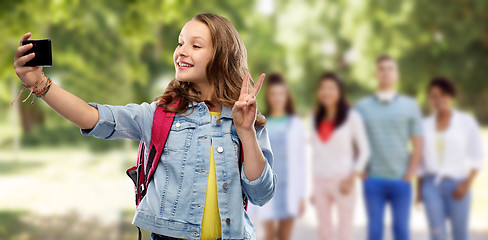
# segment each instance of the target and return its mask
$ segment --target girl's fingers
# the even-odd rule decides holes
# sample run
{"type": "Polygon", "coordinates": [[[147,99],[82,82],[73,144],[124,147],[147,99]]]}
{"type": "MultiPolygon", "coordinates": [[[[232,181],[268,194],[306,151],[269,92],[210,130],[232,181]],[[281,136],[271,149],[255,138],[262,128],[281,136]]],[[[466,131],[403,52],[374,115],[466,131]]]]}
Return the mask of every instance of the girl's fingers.
{"type": "Polygon", "coordinates": [[[40,68],[42,69],[42,67],[40,66],[24,66],[23,68],[25,72],[29,72],[37,70],[40,68]]]}
{"type": "Polygon", "coordinates": [[[246,102],[244,101],[236,101],[234,105],[235,107],[239,108],[245,105],[246,102]]]}
{"type": "Polygon", "coordinates": [[[250,101],[248,100],[254,97],[253,95],[248,95],[241,101],[246,102],[250,101]]]}
{"type": "Polygon", "coordinates": [[[22,46],[22,42],[29,39],[32,34],[29,32],[25,34],[24,34],[20,41],[19,47],[20,46],[22,46]]]}
{"type": "Polygon", "coordinates": [[[21,46],[17,48],[16,56],[15,56],[14,60],[17,59],[21,58],[24,54],[26,52],[32,48],[33,46],[33,44],[31,43],[29,44],[28,44],[21,46]]]}
{"type": "Polygon", "coordinates": [[[33,72],[33,71],[37,70],[38,67],[37,67],[23,66],[25,67],[18,68],[16,69],[16,73],[20,75],[23,75],[29,72],[33,72]]]}
{"type": "Polygon", "coordinates": [[[255,106],[257,102],[256,103],[256,98],[252,98],[248,100],[246,104],[248,105],[246,106],[255,106]]]}
{"type": "Polygon", "coordinates": [[[27,62],[31,60],[35,57],[35,53],[30,53],[30,54],[23,56],[17,59],[14,64],[15,65],[18,67],[24,66],[27,62]]]}
{"type": "Polygon", "coordinates": [[[259,92],[265,77],[265,75],[266,74],[262,73],[252,91],[252,95],[257,96],[257,95],[259,92]]]}
{"type": "Polygon", "coordinates": [[[234,104],[233,111],[233,112],[236,111],[238,112],[244,110],[246,106],[246,102],[242,101],[238,101],[234,104]]]}
{"type": "Polygon", "coordinates": [[[254,87],[254,81],[251,75],[250,74],[251,73],[247,73],[249,74],[249,79],[250,79],[254,87]]]}
{"type": "Polygon", "coordinates": [[[240,95],[243,96],[241,95],[246,95],[248,92],[248,85],[249,73],[247,73],[244,78],[242,83],[240,95]]]}

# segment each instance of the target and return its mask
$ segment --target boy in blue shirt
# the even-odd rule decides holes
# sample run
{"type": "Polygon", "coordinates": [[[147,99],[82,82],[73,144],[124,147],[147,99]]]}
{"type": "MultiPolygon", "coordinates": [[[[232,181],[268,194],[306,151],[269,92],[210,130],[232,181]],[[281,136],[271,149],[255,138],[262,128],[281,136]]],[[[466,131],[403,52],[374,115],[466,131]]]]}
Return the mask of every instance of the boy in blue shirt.
{"type": "Polygon", "coordinates": [[[363,118],[371,149],[371,155],[367,169],[363,187],[368,220],[368,240],[381,240],[383,236],[383,221],[385,205],[390,202],[392,208],[393,230],[394,240],[409,240],[409,219],[412,194],[411,180],[415,175],[420,160],[421,152],[422,119],[420,110],[417,103],[412,98],[398,94],[394,89],[399,75],[396,61],[388,55],[381,55],[376,62],[376,77],[378,81],[378,89],[376,93],[361,100],[356,104],[356,108],[363,118]],[[410,155],[408,147],[410,141],[412,145],[412,152],[410,155]]]}

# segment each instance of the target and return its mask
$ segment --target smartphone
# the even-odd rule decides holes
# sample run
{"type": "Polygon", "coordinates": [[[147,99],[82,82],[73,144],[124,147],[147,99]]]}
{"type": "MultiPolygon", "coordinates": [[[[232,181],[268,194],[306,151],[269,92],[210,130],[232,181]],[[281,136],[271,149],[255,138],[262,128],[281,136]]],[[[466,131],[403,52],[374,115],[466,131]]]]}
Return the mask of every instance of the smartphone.
{"type": "Polygon", "coordinates": [[[22,42],[22,45],[25,45],[31,43],[33,44],[33,47],[23,55],[27,55],[33,52],[35,53],[35,57],[24,65],[27,66],[41,66],[48,67],[52,66],[52,48],[51,39],[41,39],[37,40],[27,40],[22,42]]]}

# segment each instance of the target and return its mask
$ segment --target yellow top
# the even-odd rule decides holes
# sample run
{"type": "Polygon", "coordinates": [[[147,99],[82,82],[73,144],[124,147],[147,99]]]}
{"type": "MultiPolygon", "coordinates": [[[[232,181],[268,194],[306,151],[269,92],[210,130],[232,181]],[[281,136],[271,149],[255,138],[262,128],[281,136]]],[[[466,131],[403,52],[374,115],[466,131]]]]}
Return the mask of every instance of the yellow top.
{"type": "MultiPolygon", "coordinates": [[[[206,240],[221,238],[221,224],[218,205],[217,188],[215,162],[213,150],[213,146],[211,143],[210,160],[210,164],[209,168],[207,186],[205,200],[204,210],[201,228],[202,226],[201,238],[199,239],[206,240]]],[[[211,116],[220,117],[220,112],[210,112],[211,116]]]]}
{"type": "Polygon", "coordinates": [[[445,132],[443,131],[437,131],[436,136],[436,144],[437,156],[439,167],[441,167],[443,163],[444,159],[445,143],[445,132]]]}

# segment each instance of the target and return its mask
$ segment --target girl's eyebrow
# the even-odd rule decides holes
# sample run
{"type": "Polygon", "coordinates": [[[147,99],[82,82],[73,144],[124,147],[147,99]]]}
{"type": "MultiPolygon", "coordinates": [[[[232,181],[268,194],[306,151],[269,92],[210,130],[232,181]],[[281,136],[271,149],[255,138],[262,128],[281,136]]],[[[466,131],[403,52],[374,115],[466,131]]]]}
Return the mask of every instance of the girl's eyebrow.
{"type": "MultiPolygon", "coordinates": [[[[193,36],[189,38],[192,39],[199,39],[206,40],[206,39],[200,36],[193,36]]],[[[181,38],[184,36],[180,35],[178,36],[181,38]]]]}

